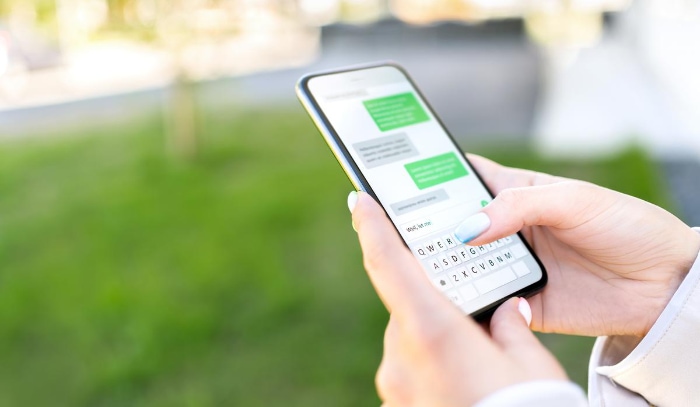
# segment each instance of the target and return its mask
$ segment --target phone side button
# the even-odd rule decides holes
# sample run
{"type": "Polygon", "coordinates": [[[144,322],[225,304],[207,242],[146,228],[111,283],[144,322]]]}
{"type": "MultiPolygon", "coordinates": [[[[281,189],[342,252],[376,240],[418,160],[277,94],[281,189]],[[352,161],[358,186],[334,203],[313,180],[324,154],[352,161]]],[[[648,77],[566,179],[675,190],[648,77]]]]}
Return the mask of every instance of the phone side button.
{"type": "Polygon", "coordinates": [[[482,295],[489,292],[510,282],[515,280],[516,276],[513,271],[510,267],[506,267],[501,270],[486,276],[479,280],[474,283],[477,289],[482,295]]]}
{"type": "Polygon", "coordinates": [[[472,284],[468,284],[458,289],[459,293],[461,294],[465,301],[469,301],[474,299],[478,297],[478,293],[477,291],[472,284]]]}

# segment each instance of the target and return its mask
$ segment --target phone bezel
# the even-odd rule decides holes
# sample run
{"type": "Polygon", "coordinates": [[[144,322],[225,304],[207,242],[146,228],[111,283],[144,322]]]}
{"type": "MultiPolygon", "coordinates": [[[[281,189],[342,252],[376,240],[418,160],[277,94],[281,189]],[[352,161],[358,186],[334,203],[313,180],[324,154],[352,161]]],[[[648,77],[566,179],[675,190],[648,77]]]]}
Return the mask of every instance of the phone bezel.
{"type": "MultiPolygon", "coordinates": [[[[322,76],[340,74],[389,66],[400,71],[429,110],[452,144],[464,157],[479,181],[493,199],[494,195],[458,144],[442,121],[411,77],[403,67],[392,61],[385,61],[311,73],[301,76],[296,85],[296,92],[302,104],[320,131],[327,144],[353,185],[356,190],[368,193],[382,208],[389,218],[388,212],[372,189],[360,169],[309,89],[308,84],[311,79],[322,76]]],[[[539,280],[486,306],[469,314],[476,319],[483,320],[488,318],[497,307],[512,297],[531,296],[542,290],[546,286],[548,279],[548,274],[543,264],[523,235],[518,231],[518,235],[542,271],[542,275],[539,280]]],[[[392,224],[404,243],[408,247],[397,227],[392,220],[392,224]]]]}

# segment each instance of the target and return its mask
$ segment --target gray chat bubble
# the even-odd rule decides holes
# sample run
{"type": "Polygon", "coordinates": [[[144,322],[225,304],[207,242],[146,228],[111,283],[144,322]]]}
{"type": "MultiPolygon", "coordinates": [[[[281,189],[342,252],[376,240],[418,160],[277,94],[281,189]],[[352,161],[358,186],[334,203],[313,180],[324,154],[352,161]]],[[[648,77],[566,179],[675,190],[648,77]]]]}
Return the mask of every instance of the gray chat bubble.
{"type": "Polygon", "coordinates": [[[413,197],[409,199],[392,204],[390,206],[392,210],[397,216],[405,214],[437,203],[449,199],[448,195],[444,189],[439,189],[431,192],[413,197]]]}
{"type": "Polygon", "coordinates": [[[404,132],[391,135],[353,144],[353,148],[356,150],[367,169],[388,164],[418,155],[418,152],[408,137],[404,132]]]}

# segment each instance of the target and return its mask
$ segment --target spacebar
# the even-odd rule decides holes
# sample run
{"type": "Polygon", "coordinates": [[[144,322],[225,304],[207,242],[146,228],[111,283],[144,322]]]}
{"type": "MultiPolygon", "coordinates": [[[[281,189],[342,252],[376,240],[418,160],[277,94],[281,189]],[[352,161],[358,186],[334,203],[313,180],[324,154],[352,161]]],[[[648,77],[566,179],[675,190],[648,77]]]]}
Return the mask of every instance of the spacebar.
{"type": "Polygon", "coordinates": [[[482,295],[515,280],[516,276],[510,267],[506,267],[492,274],[486,276],[476,281],[474,284],[479,292],[482,295]]]}

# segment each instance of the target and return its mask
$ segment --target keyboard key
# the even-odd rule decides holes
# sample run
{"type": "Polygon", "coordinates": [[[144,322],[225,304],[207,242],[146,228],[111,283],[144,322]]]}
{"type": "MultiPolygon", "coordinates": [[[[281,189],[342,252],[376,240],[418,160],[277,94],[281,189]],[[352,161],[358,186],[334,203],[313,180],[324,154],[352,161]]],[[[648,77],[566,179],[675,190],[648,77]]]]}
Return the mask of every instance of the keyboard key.
{"type": "Polygon", "coordinates": [[[450,290],[449,289],[453,286],[448,277],[449,276],[442,276],[440,277],[436,277],[432,279],[433,283],[436,287],[442,291],[450,290]]]}
{"type": "Polygon", "coordinates": [[[470,259],[470,256],[468,250],[464,247],[460,247],[459,249],[455,251],[460,258],[462,262],[465,262],[470,259]]]}
{"type": "Polygon", "coordinates": [[[441,272],[442,268],[438,260],[436,259],[430,259],[432,260],[428,260],[425,264],[428,270],[430,270],[436,273],[441,272]]]}
{"type": "Polygon", "coordinates": [[[486,254],[488,252],[488,248],[484,245],[479,245],[481,246],[477,246],[478,251],[480,255],[486,254]]]}
{"type": "Polygon", "coordinates": [[[447,254],[448,258],[453,265],[457,265],[462,263],[462,259],[461,258],[457,253],[453,251],[454,252],[448,252],[447,254]]]}
{"type": "Polygon", "coordinates": [[[467,269],[471,274],[474,277],[481,275],[481,273],[479,267],[475,264],[477,263],[471,263],[466,266],[467,269]]]}
{"type": "Polygon", "coordinates": [[[437,258],[443,270],[447,270],[447,269],[452,267],[453,265],[448,259],[447,255],[445,254],[443,254],[437,257],[437,258]]]}
{"type": "Polygon", "coordinates": [[[425,248],[421,246],[418,246],[413,249],[413,252],[417,255],[419,259],[423,259],[427,257],[428,257],[428,253],[426,252],[425,248]]]}
{"type": "Polygon", "coordinates": [[[497,247],[496,243],[494,242],[492,242],[485,245],[489,252],[495,250],[497,247]]]}
{"type": "Polygon", "coordinates": [[[488,275],[474,282],[474,284],[479,292],[483,295],[510,282],[515,280],[516,276],[513,271],[510,267],[506,267],[488,275]]]}
{"type": "Polygon", "coordinates": [[[472,279],[470,274],[465,267],[459,267],[454,269],[453,269],[447,274],[450,281],[454,286],[458,286],[472,279]]]}
{"type": "Polygon", "coordinates": [[[501,253],[503,252],[497,252],[492,255],[492,256],[496,261],[497,266],[499,267],[504,265],[507,264],[507,260],[503,254],[501,253]]]}
{"type": "Polygon", "coordinates": [[[509,247],[516,259],[519,258],[526,256],[528,254],[526,248],[520,243],[514,245],[509,247]]]}
{"type": "Polygon", "coordinates": [[[458,289],[459,292],[462,296],[465,301],[469,301],[474,299],[478,297],[479,294],[472,284],[468,284],[468,285],[463,286],[458,289]]]}
{"type": "Polygon", "coordinates": [[[480,258],[482,259],[479,259],[474,263],[479,273],[484,273],[488,271],[489,269],[486,262],[484,258],[480,258]]]}
{"type": "Polygon", "coordinates": [[[433,240],[434,245],[437,247],[440,252],[443,252],[447,250],[447,245],[442,239],[438,238],[437,238],[433,240]]]}
{"type": "Polygon", "coordinates": [[[447,245],[448,249],[450,249],[455,247],[458,245],[458,241],[452,236],[450,235],[446,235],[442,237],[442,239],[447,245]]]}
{"type": "Polygon", "coordinates": [[[484,260],[489,270],[494,270],[498,267],[497,266],[495,259],[494,260],[493,256],[489,255],[484,258],[484,260]]]}
{"type": "Polygon", "coordinates": [[[521,277],[525,275],[530,273],[531,271],[523,261],[519,261],[511,266],[515,272],[518,277],[521,277]]]}
{"type": "Polygon", "coordinates": [[[461,296],[461,295],[456,292],[456,291],[453,290],[448,292],[447,291],[446,296],[456,305],[461,305],[464,301],[461,296]]]}
{"type": "Polygon", "coordinates": [[[512,236],[507,236],[504,238],[503,239],[504,243],[507,244],[511,243],[513,240],[513,236],[515,235],[510,235],[512,236]]]}
{"type": "Polygon", "coordinates": [[[503,239],[499,239],[495,241],[496,246],[499,247],[499,248],[504,246],[505,244],[505,243],[503,239]]]}
{"type": "Polygon", "coordinates": [[[473,246],[466,246],[468,252],[472,258],[475,258],[479,256],[480,254],[477,248],[473,246]]]}
{"type": "Polygon", "coordinates": [[[429,256],[432,255],[436,254],[440,251],[439,250],[435,245],[435,244],[431,242],[427,242],[424,246],[426,250],[426,252],[429,256]]]}
{"type": "Polygon", "coordinates": [[[507,262],[511,262],[515,261],[515,258],[510,249],[507,248],[501,251],[502,258],[503,257],[507,262]]]}
{"type": "Polygon", "coordinates": [[[467,268],[469,267],[460,267],[458,270],[461,275],[462,280],[465,281],[470,280],[473,275],[473,273],[467,268]]]}

